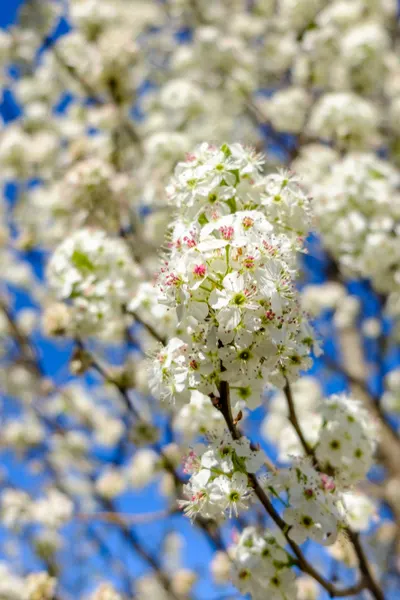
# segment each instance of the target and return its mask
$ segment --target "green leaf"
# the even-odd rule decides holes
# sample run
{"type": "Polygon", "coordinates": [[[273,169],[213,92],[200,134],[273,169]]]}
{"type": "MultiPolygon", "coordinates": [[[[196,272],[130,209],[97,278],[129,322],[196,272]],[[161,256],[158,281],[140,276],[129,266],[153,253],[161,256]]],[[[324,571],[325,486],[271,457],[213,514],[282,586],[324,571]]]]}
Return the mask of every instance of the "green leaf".
{"type": "Polygon", "coordinates": [[[227,157],[231,156],[231,151],[229,147],[225,142],[221,147],[221,150],[225,155],[227,157]]]}
{"type": "Polygon", "coordinates": [[[237,208],[236,201],[235,197],[233,197],[229,199],[228,198],[227,203],[230,209],[231,213],[235,213],[237,212],[237,208]]]}
{"type": "Polygon", "coordinates": [[[206,225],[209,222],[205,214],[206,213],[203,213],[199,215],[198,219],[198,223],[202,226],[206,225]]]}
{"type": "Polygon", "coordinates": [[[77,269],[81,271],[88,271],[93,272],[95,269],[95,267],[86,254],[76,249],[73,253],[71,258],[72,262],[77,269]]]}
{"type": "Polygon", "coordinates": [[[369,175],[374,179],[383,179],[384,177],[384,175],[376,169],[370,168],[369,171],[369,175]]]}

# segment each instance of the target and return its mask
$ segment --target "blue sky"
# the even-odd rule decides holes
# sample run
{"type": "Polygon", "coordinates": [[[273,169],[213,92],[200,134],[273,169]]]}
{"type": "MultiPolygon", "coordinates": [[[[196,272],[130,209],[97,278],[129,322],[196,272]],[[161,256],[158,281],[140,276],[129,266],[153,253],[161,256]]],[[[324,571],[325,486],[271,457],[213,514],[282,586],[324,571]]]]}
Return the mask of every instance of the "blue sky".
{"type": "MultiPolygon", "coordinates": [[[[178,529],[185,533],[188,545],[185,555],[185,565],[198,569],[201,577],[204,567],[210,556],[210,552],[208,544],[202,536],[185,521],[174,517],[170,519],[137,528],[138,535],[147,548],[156,551],[160,544],[166,532],[172,529],[178,529]]],[[[123,513],[158,510],[160,507],[157,503],[157,488],[152,486],[135,497],[128,495],[118,503],[123,513]]],[[[69,349],[56,348],[51,344],[40,339],[39,344],[41,354],[44,361],[46,371],[57,380],[57,375],[64,376],[63,366],[69,353],[69,349]]],[[[18,8],[25,0],[0,0],[0,27],[5,27],[14,22],[18,8]]],[[[360,284],[353,284],[352,292],[358,295],[363,301],[364,313],[369,316],[377,313],[376,299],[367,286],[360,284]]],[[[324,265],[319,270],[312,256],[306,259],[306,273],[308,282],[324,280],[324,265]]],[[[219,591],[210,586],[210,581],[203,577],[196,590],[201,600],[207,600],[217,597],[219,591]]],[[[333,376],[325,381],[327,392],[331,393],[343,387],[343,381],[333,376]]],[[[128,567],[136,574],[144,568],[140,561],[131,558],[128,563],[128,567]]],[[[256,422],[261,416],[256,412],[248,422],[248,432],[254,436],[256,422]]],[[[113,539],[112,527],[97,525],[98,530],[109,540],[113,539]]],[[[318,566],[326,566],[318,553],[318,549],[311,548],[311,556],[318,566]]],[[[327,340],[326,351],[335,352],[333,336],[327,340]]],[[[390,362],[398,363],[399,358],[398,349],[390,362]]],[[[318,371],[320,366],[317,361],[313,371],[318,371]]],[[[111,545],[117,546],[119,540],[111,541],[111,545]]],[[[318,252],[317,247],[313,247],[313,255],[318,252]]],[[[127,561],[130,556],[123,556],[127,561]]],[[[98,560],[103,560],[99,555],[98,560]]]]}
{"type": "Polygon", "coordinates": [[[0,26],[4,27],[11,23],[15,20],[15,16],[19,6],[23,4],[23,0],[0,0],[0,26]]]}
{"type": "MultiPolygon", "coordinates": [[[[147,525],[136,527],[136,533],[146,548],[151,552],[157,553],[166,534],[172,530],[178,530],[185,534],[187,542],[184,559],[185,566],[195,569],[199,573],[200,581],[196,588],[199,599],[215,598],[220,590],[214,589],[204,571],[210,557],[210,547],[206,539],[193,528],[189,522],[181,518],[173,517],[147,525]]],[[[46,372],[57,380],[57,374],[65,377],[65,365],[68,361],[70,350],[69,345],[60,344],[57,348],[40,338],[35,340],[46,372]]],[[[155,484],[135,496],[131,494],[119,500],[118,504],[122,513],[151,512],[162,507],[163,503],[155,484]]],[[[134,557],[125,547],[121,547],[121,542],[114,527],[96,522],[91,526],[102,534],[111,550],[117,549],[116,555],[123,553],[125,564],[133,577],[149,569],[138,557],[134,557]]],[[[62,579],[64,590],[81,594],[83,590],[92,587],[95,582],[90,573],[83,571],[83,580],[79,568],[76,573],[77,581],[74,573],[69,577],[62,579]]],[[[15,21],[18,9],[25,0],[0,0],[0,28],[6,28],[15,21]]],[[[2,456],[0,464],[6,465],[12,474],[14,482],[18,485],[27,485],[25,478],[26,474],[22,462],[13,460],[8,454],[2,456]]],[[[16,117],[10,113],[10,101],[9,94],[6,90],[6,102],[1,102],[4,90],[0,94],[0,113],[7,119],[16,117]]],[[[107,574],[107,557],[100,554],[92,557],[92,564],[107,574]]],[[[34,570],[42,567],[31,555],[27,548],[23,558],[27,566],[34,570]]],[[[26,294],[17,293],[15,306],[17,310],[31,304],[26,294]]],[[[4,541],[4,530],[0,530],[0,542],[4,541]]],[[[75,526],[69,529],[69,535],[74,536],[75,526]]],[[[61,555],[60,560],[68,563],[68,557],[61,555]]],[[[6,198],[10,200],[10,195],[7,189],[6,198]]],[[[8,408],[12,408],[11,403],[8,408]]]]}

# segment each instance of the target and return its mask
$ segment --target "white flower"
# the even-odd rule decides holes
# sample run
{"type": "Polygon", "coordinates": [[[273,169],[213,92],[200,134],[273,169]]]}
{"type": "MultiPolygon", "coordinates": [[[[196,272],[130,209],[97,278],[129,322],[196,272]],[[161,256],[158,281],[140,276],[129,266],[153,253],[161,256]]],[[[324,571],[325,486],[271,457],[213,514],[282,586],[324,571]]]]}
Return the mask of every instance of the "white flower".
{"type": "Polygon", "coordinates": [[[121,595],[116,591],[112,585],[107,583],[103,583],[98,587],[92,595],[90,600],[122,600],[121,595]]]}
{"type": "Polygon", "coordinates": [[[348,491],[341,495],[341,503],[343,507],[343,517],[351,528],[356,531],[366,531],[374,518],[376,518],[376,507],[372,501],[364,494],[360,492],[348,491]]]}
{"type": "Polygon", "coordinates": [[[229,577],[231,568],[231,563],[228,556],[226,552],[222,551],[217,551],[214,555],[210,567],[211,571],[214,581],[218,584],[225,584],[229,581],[229,577]]]}
{"type": "Polygon", "coordinates": [[[126,484],[122,474],[118,469],[109,468],[104,471],[97,479],[95,484],[96,492],[101,496],[107,499],[112,499],[120,495],[124,491],[126,484]]]}
{"type": "Polygon", "coordinates": [[[306,113],[310,103],[310,99],[306,91],[299,87],[291,87],[277,91],[271,99],[263,104],[263,109],[265,106],[265,112],[273,127],[279,131],[284,131],[294,133],[299,133],[302,129],[304,125],[306,117],[306,113]]]}
{"type": "Polygon", "coordinates": [[[184,400],[189,397],[189,392],[187,389],[187,382],[189,375],[188,352],[188,347],[187,343],[177,338],[172,338],[164,348],[157,352],[155,360],[150,363],[149,378],[149,383],[151,391],[159,398],[174,401],[181,398],[184,400]]]}
{"type": "Polygon", "coordinates": [[[157,474],[159,462],[159,456],[155,451],[149,448],[143,448],[136,451],[132,459],[127,467],[127,478],[133,488],[140,489],[149,484],[157,474]]]}
{"type": "Polygon", "coordinates": [[[320,285],[312,284],[304,286],[301,292],[301,299],[302,307],[309,313],[314,316],[318,316],[325,310],[334,310],[339,307],[346,295],[346,290],[342,285],[336,282],[326,282],[320,285]]]}
{"type": "Polygon", "coordinates": [[[81,335],[84,330],[89,334],[100,332],[110,326],[110,320],[122,319],[123,309],[133,293],[141,272],[131,258],[128,248],[122,240],[108,237],[103,231],[96,229],[82,229],[71,235],[57,248],[50,261],[47,273],[48,280],[58,299],[71,302],[73,309],[71,320],[81,335]]]}
{"type": "Polygon", "coordinates": [[[180,502],[186,513],[193,519],[198,513],[204,517],[222,519],[226,513],[231,517],[233,513],[238,515],[240,511],[248,509],[253,494],[253,490],[248,481],[248,473],[254,473],[262,467],[264,460],[263,452],[252,448],[248,439],[242,437],[238,440],[233,440],[231,434],[225,431],[224,436],[214,438],[207,447],[197,446],[191,451],[185,463],[185,471],[192,474],[188,484],[184,486],[184,494],[187,499],[180,502]]]}
{"type": "Polygon", "coordinates": [[[27,600],[51,600],[54,596],[57,582],[56,579],[45,572],[39,572],[28,575],[25,581],[26,585],[26,594],[27,600]]]}
{"type": "Polygon", "coordinates": [[[297,597],[296,595],[297,600],[317,600],[319,592],[317,582],[309,576],[304,575],[297,578],[296,581],[297,597]]]}
{"type": "Polygon", "coordinates": [[[248,480],[247,475],[237,472],[233,474],[232,478],[222,475],[213,480],[213,485],[210,496],[211,500],[221,506],[222,510],[228,512],[229,518],[233,515],[238,516],[240,510],[247,509],[248,505],[247,500],[251,493],[250,489],[248,487],[248,480]]]}
{"type": "Polygon", "coordinates": [[[326,139],[332,139],[344,147],[357,148],[369,147],[375,144],[377,139],[378,113],[374,105],[369,101],[353,93],[347,92],[340,92],[323,95],[313,107],[307,128],[310,135],[326,139]]]}
{"type": "Polygon", "coordinates": [[[112,233],[117,232],[119,227],[119,199],[117,191],[118,175],[106,161],[93,157],[77,163],[68,170],[55,192],[57,199],[52,208],[60,220],[66,219],[66,225],[72,225],[76,227],[88,225],[96,225],[112,233]]]}
{"type": "Polygon", "coordinates": [[[192,519],[194,519],[198,513],[205,517],[214,518],[221,512],[220,506],[212,501],[210,496],[211,492],[211,488],[208,484],[210,479],[211,474],[208,469],[202,469],[196,474],[192,476],[189,483],[184,486],[184,492],[188,499],[180,501],[180,506],[184,507],[184,512],[192,519]]]}
{"type": "Polygon", "coordinates": [[[208,433],[214,436],[221,435],[225,428],[225,422],[221,413],[214,408],[209,396],[203,394],[196,389],[191,392],[190,402],[182,407],[174,420],[173,427],[178,431],[187,439],[191,439],[199,434],[204,435],[208,433]]]}
{"type": "Polygon", "coordinates": [[[11,488],[6,488],[2,495],[1,508],[2,520],[5,526],[12,528],[18,528],[32,521],[32,501],[27,493],[21,490],[15,490],[11,488]]]}
{"type": "Polygon", "coordinates": [[[341,520],[341,515],[338,507],[340,498],[337,493],[335,481],[327,475],[318,472],[310,463],[308,459],[295,459],[291,467],[281,470],[276,474],[268,477],[265,481],[266,487],[276,495],[286,491],[288,495],[288,501],[282,517],[290,527],[289,535],[292,540],[299,544],[303,543],[306,539],[312,539],[324,545],[329,545],[334,543],[337,537],[341,520]]]}
{"type": "Polygon", "coordinates": [[[278,533],[267,530],[262,534],[253,527],[245,527],[235,545],[229,549],[233,555],[232,580],[235,586],[244,594],[250,593],[253,599],[262,600],[267,592],[269,598],[276,600],[283,598],[293,598],[295,592],[294,583],[295,577],[288,565],[289,557],[284,549],[285,539],[278,533]]]}
{"type": "Polygon", "coordinates": [[[158,280],[161,302],[176,308],[179,336],[183,343],[174,350],[174,362],[168,361],[169,345],[158,356],[159,364],[153,366],[154,386],[158,396],[185,401],[188,388],[217,396],[220,381],[228,380],[237,398],[248,399],[254,408],[260,403],[262,382],[269,374],[283,386],[285,377],[295,379],[302,368],[308,364],[313,335],[300,308],[294,284],[296,251],[302,248],[302,235],[306,231],[310,212],[308,200],[296,186],[295,178],[284,172],[262,178],[259,173],[260,157],[236,144],[215,148],[203,143],[185,163],[179,163],[169,191],[171,200],[177,204],[180,214],[172,233],[168,260],[164,260],[158,280]]]}
{"type": "Polygon", "coordinates": [[[382,407],[389,412],[400,413],[400,368],[397,368],[390,371],[385,377],[386,389],[382,397],[382,407]]]}
{"type": "Polygon", "coordinates": [[[358,401],[343,395],[330,397],[321,404],[321,412],[323,419],[323,424],[319,434],[319,438],[316,448],[316,455],[323,468],[333,472],[337,481],[346,486],[354,484],[365,477],[373,461],[373,456],[377,441],[377,432],[368,414],[358,401]]]}
{"type": "Polygon", "coordinates": [[[70,520],[73,512],[73,504],[69,497],[63,493],[55,489],[50,489],[45,497],[40,498],[33,503],[32,508],[33,520],[46,526],[52,529],[57,529],[61,527],[70,520]]]}

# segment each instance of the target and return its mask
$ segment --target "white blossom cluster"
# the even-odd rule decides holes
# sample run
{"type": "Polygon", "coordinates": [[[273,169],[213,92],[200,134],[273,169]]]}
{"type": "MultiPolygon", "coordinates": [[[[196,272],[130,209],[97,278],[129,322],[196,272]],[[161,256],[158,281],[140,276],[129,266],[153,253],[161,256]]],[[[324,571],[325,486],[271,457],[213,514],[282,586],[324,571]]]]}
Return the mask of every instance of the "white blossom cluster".
{"type": "Polygon", "coordinates": [[[340,502],[342,509],[342,511],[347,523],[355,531],[367,531],[371,523],[374,519],[377,520],[376,513],[376,506],[373,500],[359,490],[354,491],[350,490],[342,493],[340,502]]]}
{"type": "Polygon", "coordinates": [[[140,269],[132,259],[128,248],[121,239],[108,237],[104,231],[96,229],[82,229],[71,235],[55,250],[48,267],[48,281],[58,299],[70,302],[72,306],[71,325],[77,332],[89,334],[110,327],[115,319],[123,315],[124,309],[134,291],[140,276],[140,269]]]}
{"type": "Polygon", "coordinates": [[[390,371],[385,377],[386,389],[382,396],[382,405],[385,410],[392,413],[397,414],[400,412],[400,369],[397,368],[390,371]]]}
{"type": "Polygon", "coordinates": [[[53,212],[55,219],[62,222],[63,218],[68,219],[67,223],[75,226],[84,225],[96,225],[112,233],[118,232],[120,211],[119,206],[123,199],[123,176],[119,175],[108,162],[96,157],[90,157],[72,165],[66,172],[59,185],[58,192],[54,194],[56,199],[53,205],[53,212]],[[68,210],[64,210],[67,205],[68,210]],[[71,224],[71,215],[73,220],[71,224]]]}
{"type": "Polygon", "coordinates": [[[4,563],[0,563],[0,596],[6,600],[52,600],[56,590],[57,580],[44,571],[33,572],[24,577],[18,576],[8,570],[4,563]]]}
{"type": "MultiPolygon", "coordinates": [[[[253,210],[260,211],[274,225],[273,234],[284,233],[295,243],[301,246],[303,236],[307,234],[310,228],[311,212],[309,200],[302,190],[295,176],[285,171],[264,175],[261,168],[266,158],[252,149],[239,144],[224,144],[219,147],[204,143],[186,156],[186,161],[178,164],[167,190],[170,203],[179,210],[179,215],[185,225],[198,223],[203,226],[208,222],[216,221],[218,217],[232,215],[238,211],[253,210]]],[[[176,233],[180,233],[179,225],[175,225],[176,233]]]]}
{"type": "MultiPolygon", "coordinates": [[[[338,263],[341,270],[346,276],[368,278],[376,290],[386,298],[386,312],[397,321],[400,315],[399,268],[400,255],[399,232],[400,199],[398,170],[394,164],[371,153],[349,153],[342,158],[332,150],[325,156],[323,151],[310,170],[312,156],[318,157],[319,150],[313,145],[303,147],[294,167],[303,174],[312,195],[317,229],[321,232],[323,243],[338,263]],[[319,173],[315,172],[321,159],[322,163],[319,173]]],[[[398,324],[392,333],[398,338],[398,324]]]]}
{"type": "MultiPolygon", "coordinates": [[[[14,537],[2,542],[2,551],[13,564],[24,564],[28,543],[42,563],[59,570],[62,595],[67,566],[59,550],[74,544],[77,519],[70,519],[75,509],[100,520],[118,514],[121,494],[139,495],[147,485],[158,483],[169,517],[178,518],[177,504],[205,532],[231,534],[233,523],[243,528],[228,556],[220,551],[211,565],[217,584],[232,580],[240,592],[256,599],[317,600],[318,590],[286,546],[310,540],[328,546],[331,557],[357,570],[360,562],[343,529],[361,532],[373,576],[383,588],[386,581],[383,547],[394,553],[396,535],[388,528],[369,530],[383,500],[399,515],[398,475],[395,460],[385,458],[386,441],[395,445],[400,384],[396,367],[385,377],[386,389],[377,408],[391,432],[376,453],[385,467],[385,480],[375,504],[358,489],[373,463],[377,442],[376,426],[360,402],[347,395],[325,397],[316,379],[300,376],[319,349],[307,316],[317,317],[319,335],[332,337],[331,319],[342,347],[358,326],[368,345],[380,345],[391,323],[368,315],[343,278],[367,278],[400,324],[399,168],[400,160],[400,65],[396,0],[78,0],[24,0],[17,24],[0,31],[0,78],[12,119],[0,125],[0,179],[8,198],[0,212],[0,265],[2,272],[0,315],[0,384],[3,395],[0,446],[39,488],[13,486],[13,475],[2,468],[1,521],[14,537]],[[318,278],[302,281],[297,259],[311,230],[320,236],[338,280],[315,284],[318,278]],[[73,345],[72,358],[53,373],[41,348],[42,334],[55,352],[63,347],[63,336],[73,345]],[[251,511],[264,492],[282,519],[282,532],[265,531],[260,511],[251,511]],[[278,447],[278,468],[245,436],[262,421],[261,435],[278,447]],[[290,382],[302,441],[284,392],[290,382]],[[168,340],[156,352],[148,378],[144,358],[162,340],[168,340]],[[239,439],[226,432],[227,415],[237,429],[239,439]],[[154,290],[160,245],[165,252],[154,290]],[[47,290],[36,266],[47,273],[47,290]],[[257,478],[265,462],[269,476],[257,478]],[[18,309],[27,294],[29,309],[18,309]],[[264,391],[278,388],[271,400],[264,391]],[[191,451],[180,470],[189,444],[191,451]]],[[[153,570],[135,580],[135,598],[169,600],[192,598],[196,574],[177,562],[170,540],[159,562],[156,550],[147,561],[153,570]]],[[[54,578],[43,572],[16,577],[0,565],[0,598],[7,600],[50,600],[57,595],[54,578]]],[[[126,563],[112,560],[111,550],[106,583],[82,591],[87,600],[126,600],[116,582],[126,563]]],[[[70,554],[73,569],[97,568],[98,548],[89,535],[70,554]]],[[[135,515],[123,534],[126,547],[135,531],[135,515]]],[[[382,378],[388,364],[380,357],[382,378]]]]}
{"type": "Polygon", "coordinates": [[[107,583],[104,583],[99,586],[91,596],[89,600],[121,600],[121,595],[116,591],[112,585],[107,583]]]}
{"type": "MultiPolygon", "coordinates": [[[[306,441],[315,451],[315,455],[322,470],[334,477],[336,486],[346,489],[355,485],[365,478],[373,464],[378,436],[376,425],[360,402],[352,397],[344,394],[323,398],[318,381],[311,377],[303,377],[293,384],[292,389],[297,419],[306,441]]],[[[304,451],[297,434],[289,420],[288,408],[283,391],[278,391],[270,401],[268,414],[265,419],[262,428],[264,436],[278,446],[280,460],[287,462],[292,458],[304,456],[304,451]]]]}
{"type": "Polygon", "coordinates": [[[9,420],[3,424],[2,431],[0,435],[0,442],[6,447],[11,447],[16,449],[17,451],[22,452],[23,450],[37,446],[44,442],[46,434],[45,429],[40,420],[32,413],[27,412],[22,418],[9,420]]]}
{"type": "Polygon", "coordinates": [[[289,527],[288,535],[295,542],[301,544],[307,539],[311,539],[323,545],[329,545],[335,543],[342,520],[339,508],[340,495],[337,490],[335,480],[327,474],[317,471],[307,459],[295,459],[290,467],[281,470],[266,480],[265,485],[274,495],[287,494],[288,502],[282,517],[289,527]]]}
{"type": "Polygon", "coordinates": [[[356,273],[371,280],[378,291],[389,293],[399,285],[398,267],[400,258],[399,235],[400,196],[398,189],[400,181],[398,171],[389,163],[370,154],[350,154],[343,159],[338,158],[332,162],[328,172],[325,176],[321,173],[319,181],[312,188],[314,209],[318,227],[323,236],[324,244],[347,272],[356,273]]]}
{"type": "Polygon", "coordinates": [[[190,402],[182,406],[176,415],[173,425],[174,429],[182,435],[186,440],[190,441],[201,435],[205,435],[210,434],[216,436],[222,434],[225,428],[225,422],[221,413],[216,411],[210,400],[209,396],[203,394],[196,389],[191,392],[190,402]]]}
{"type": "Polygon", "coordinates": [[[238,440],[234,440],[229,433],[225,432],[224,436],[213,439],[208,446],[194,448],[187,457],[185,464],[185,471],[191,474],[189,483],[184,486],[184,494],[187,500],[180,501],[185,513],[193,520],[198,514],[203,517],[220,520],[226,516],[237,516],[243,510],[248,509],[253,499],[253,491],[248,479],[248,473],[255,473],[262,467],[264,460],[263,451],[252,449],[249,439],[242,437],[238,440]]]}
{"type": "Polygon", "coordinates": [[[228,380],[234,397],[245,400],[250,408],[258,407],[266,377],[283,384],[285,377],[296,378],[300,370],[309,364],[309,353],[313,343],[312,331],[302,313],[294,284],[296,251],[302,248],[302,238],[309,220],[308,200],[288,174],[263,177],[259,174],[260,157],[238,145],[225,145],[218,149],[204,144],[177,167],[169,192],[171,199],[182,213],[172,230],[169,254],[164,261],[158,281],[161,302],[177,310],[179,337],[173,338],[158,354],[153,364],[150,383],[157,396],[182,402],[189,401],[189,389],[198,389],[201,393],[219,395],[219,381],[228,380]],[[295,231],[292,218],[298,223],[295,231]]]}
{"type": "Polygon", "coordinates": [[[50,576],[45,572],[31,573],[26,579],[26,593],[28,600],[50,600],[54,597],[56,585],[56,579],[50,576]]]}
{"type": "Polygon", "coordinates": [[[376,142],[378,122],[378,114],[373,104],[351,92],[339,92],[326,95],[316,102],[307,127],[307,132],[313,137],[325,140],[333,140],[339,147],[343,145],[352,148],[364,148],[376,142]]]}
{"type": "Polygon", "coordinates": [[[317,317],[326,311],[334,311],[336,316],[337,313],[343,312],[343,307],[350,297],[346,296],[346,291],[343,285],[334,281],[328,281],[321,284],[310,284],[303,287],[301,291],[301,300],[303,309],[313,317],[317,317]]]}
{"type": "Polygon", "coordinates": [[[345,486],[354,485],[364,478],[372,465],[374,453],[376,448],[377,434],[375,426],[366,410],[362,407],[361,403],[344,395],[331,396],[321,404],[321,411],[323,422],[316,448],[316,455],[324,471],[333,473],[337,482],[345,486]]]}
{"type": "Polygon", "coordinates": [[[230,549],[233,555],[232,580],[242,594],[250,594],[254,600],[260,600],[267,597],[273,600],[294,598],[296,593],[294,572],[291,568],[290,557],[285,550],[285,540],[280,532],[266,531],[261,533],[254,527],[246,527],[242,532],[239,538],[230,549]]]}
{"type": "Polygon", "coordinates": [[[2,522],[9,527],[18,528],[31,523],[36,523],[51,530],[56,530],[63,526],[72,517],[73,505],[68,496],[56,489],[50,489],[47,493],[47,495],[34,500],[25,491],[7,488],[3,494],[2,498],[1,513],[2,522]]]}

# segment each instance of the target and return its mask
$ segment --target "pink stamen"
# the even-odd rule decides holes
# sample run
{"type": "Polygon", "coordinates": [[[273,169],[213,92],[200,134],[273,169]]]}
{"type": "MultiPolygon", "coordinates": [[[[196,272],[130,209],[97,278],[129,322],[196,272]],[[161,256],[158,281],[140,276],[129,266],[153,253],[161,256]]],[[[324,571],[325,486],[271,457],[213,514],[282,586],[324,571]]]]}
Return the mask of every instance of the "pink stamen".
{"type": "Polygon", "coordinates": [[[231,226],[221,226],[219,230],[224,240],[229,240],[233,239],[234,233],[234,228],[231,226]]]}
{"type": "Polygon", "coordinates": [[[206,266],[203,264],[199,264],[201,265],[196,265],[193,270],[193,274],[195,277],[202,278],[205,276],[206,272],[206,266]]]}
{"type": "Polygon", "coordinates": [[[243,225],[246,229],[252,227],[254,224],[254,220],[249,217],[245,217],[242,222],[243,225]]]}
{"type": "Polygon", "coordinates": [[[326,474],[322,473],[320,476],[322,487],[325,490],[330,492],[335,490],[336,489],[336,485],[334,481],[331,477],[326,474]]]}

